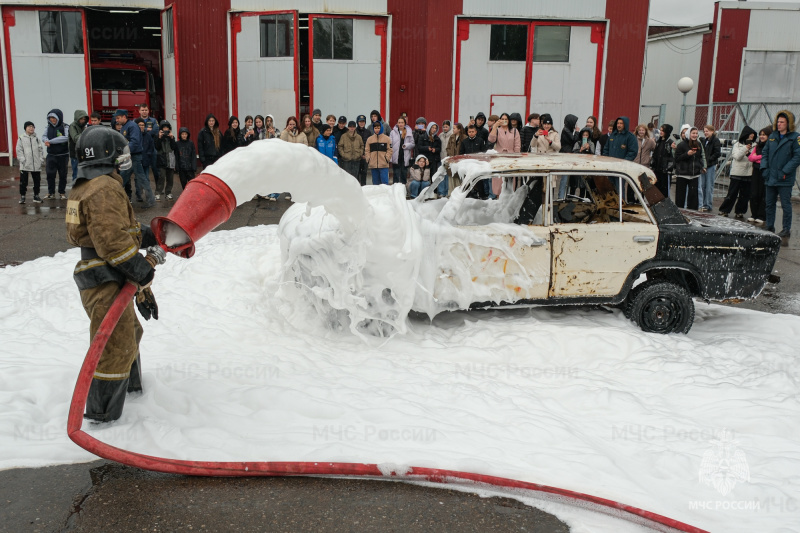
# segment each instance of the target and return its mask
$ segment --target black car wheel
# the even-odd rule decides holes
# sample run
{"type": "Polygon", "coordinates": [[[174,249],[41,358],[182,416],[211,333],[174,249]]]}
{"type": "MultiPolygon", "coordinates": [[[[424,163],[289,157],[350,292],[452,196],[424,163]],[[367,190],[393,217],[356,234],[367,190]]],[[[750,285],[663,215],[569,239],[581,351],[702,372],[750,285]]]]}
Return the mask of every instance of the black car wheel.
{"type": "Polygon", "coordinates": [[[644,331],[663,334],[672,333],[687,333],[692,325],[695,313],[694,303],[690,294],[686,288],[672,282],[659,279],[653,279],[645,282],[635,288],[628,297],[625,308],[625,316],[630,319],[644,331]]]}

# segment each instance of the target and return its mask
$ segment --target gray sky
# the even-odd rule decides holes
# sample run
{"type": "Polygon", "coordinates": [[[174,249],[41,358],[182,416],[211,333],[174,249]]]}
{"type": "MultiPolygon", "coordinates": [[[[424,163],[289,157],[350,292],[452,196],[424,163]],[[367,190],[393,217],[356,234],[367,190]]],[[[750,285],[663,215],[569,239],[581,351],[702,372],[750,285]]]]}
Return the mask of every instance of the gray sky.
{"type": "MultiPolygon", "coordinates": [[[[670,25],[685,25],[690,26],[713,22],[714,0],[650,0],[650,25],[662,25],[657,21],[662,21],[670,25]]],[[[796,2],[799,0],[769,0],[775,2],[796,2]]]]}

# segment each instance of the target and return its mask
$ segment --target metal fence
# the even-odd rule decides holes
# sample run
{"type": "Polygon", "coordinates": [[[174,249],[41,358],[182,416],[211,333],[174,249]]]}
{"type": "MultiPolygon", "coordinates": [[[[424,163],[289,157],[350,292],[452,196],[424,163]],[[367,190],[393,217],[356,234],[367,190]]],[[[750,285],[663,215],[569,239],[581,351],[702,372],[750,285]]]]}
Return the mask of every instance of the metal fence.
{"type": "Polygon", "coordinates": [[[654,105],[649,105],[643,104],[640,106],[639,123],[652,123],[657,128],[664,123],[666,115],[666,104],[654,105]]]}
{"type": "MultiPolygon", "coordinates": [[[[746,125],[757,131],[773,123],[776,115],[780,110],[788,110],[793,113],[795,117],[800,117],[800,103],[718,103],[704,105],[687,105],[680,111],[685,123],[695,126],[701,130],[706,125],[710,124],[716,129],[718,137],[722,143],[722,156],[716,170],[715,196],[725,197],[728,193],[732,144],[737,141],[741,131],[746,125]]],[[[796,179],[792,195],[800,195],[800,185],[796,179]]]]}

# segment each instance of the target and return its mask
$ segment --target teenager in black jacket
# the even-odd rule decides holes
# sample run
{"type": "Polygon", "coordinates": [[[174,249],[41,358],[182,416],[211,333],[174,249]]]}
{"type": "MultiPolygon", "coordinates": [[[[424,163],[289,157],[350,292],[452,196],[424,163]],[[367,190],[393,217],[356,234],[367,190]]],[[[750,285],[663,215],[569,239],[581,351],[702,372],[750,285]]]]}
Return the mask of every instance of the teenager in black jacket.
{"type": "Polygon", "coordinates": [[[716,133],[715,128],[711,125],[707,125],[703,128],[705,137],[701,141],[706,158],[706,162],[707,166],[700,177],[698,190],[700,211],[710,212],[712,209],[714,185],[716,174],[716,168],[721,155],[721,143],[716,133]]]}
{"type": "Polygon", "coordinates": [[[222,135],[219,129],[219,122],[213,114],[208,114],[206,118],[205,125],[198,135],[197,144],[197,151],[201,162],[204,168],[214,163],[221,155],[221,151],[222,135]]]}
{"type": "Polygon", "coordinates": [[[661,134],[656,143],[651,162],[651,166],[657,178],[656,187],[661,191],[665,198],[669,198],[670,192],[670,174],[674,168],[673,143],[671,136],[673,128],[670,124],[663,124],[660,129],[661,134]]]}
{"type": "Polygon", "coordinates": [[[705,157],[702,145],[698,140],[698,132],[697,128],[692,127],[685,131],[685,137],[675,150],[676,204],[680,209],[685,206],[689,209],[697,210],[699,206],[698,201],[698,183],[699,177],[706,169],[705,157]]]}

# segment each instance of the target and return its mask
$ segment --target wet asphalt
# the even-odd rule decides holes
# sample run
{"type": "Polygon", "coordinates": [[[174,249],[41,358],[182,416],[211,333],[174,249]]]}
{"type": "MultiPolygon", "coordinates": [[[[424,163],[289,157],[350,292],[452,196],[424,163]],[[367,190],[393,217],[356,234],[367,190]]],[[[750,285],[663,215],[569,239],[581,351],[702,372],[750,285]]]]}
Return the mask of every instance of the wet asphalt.
{"type": "MultiPolygon", "coordinates": [[[[0,471],[0,532],[209,531],[315,531],[358,532],[523,531],[541,533],[569,532],[569,528],[556,517],[508,498],[481,498],[471,494],[393,482],[307,478],[200,478],[151,473],[104,461],[92,463],[0,471]]],[[[19,204],[18,169],[0,166],[0,268],[67,250],[64,225],[66,201],[48,200],[34,205],[30,189],[24,206],[19,204]]],[[[774,313],[800,314],[800,204],[795,204],[794,233],[787,247],[782,248],[774,272],[782,278],[779,284],[769,284],[758,299],[738,306],[774,313]]],[[[254,200],[240,206],[219,230],[276,223],[291,203],[282,196],[278,201],[254,200]]],[[[139,222],[147,225],[153,217],[166,215],[181,193],[176,179],[173,201],[161,200],[150,210],[134,203],[139,222]]],[[[44,183],[42,196],[48,192],[44,183]]]]}

